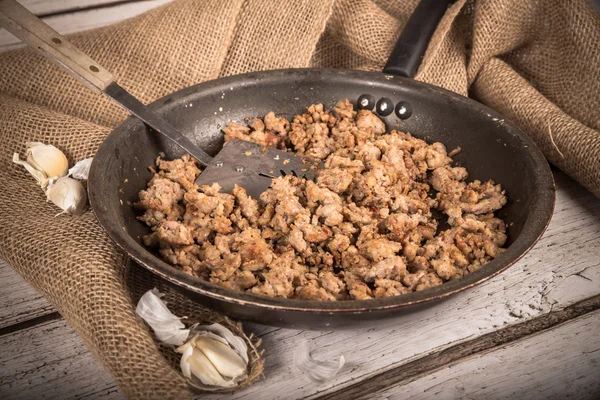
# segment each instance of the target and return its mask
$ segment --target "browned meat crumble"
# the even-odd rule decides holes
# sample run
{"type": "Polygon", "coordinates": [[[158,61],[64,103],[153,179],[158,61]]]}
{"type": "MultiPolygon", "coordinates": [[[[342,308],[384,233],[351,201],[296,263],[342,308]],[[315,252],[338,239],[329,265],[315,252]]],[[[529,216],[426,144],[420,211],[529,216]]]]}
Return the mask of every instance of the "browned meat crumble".
{"type": "Polygon", "coordinates": [[[357,113],[346,99],[330,111],[319,104],[308,107],[307,112],[288,121],[271,113],[247,126],[231,123],[225,128],[226,140],[235,138],[293,151],[324,162],[324,169],[318,171],[316,182],[292,176],[274,179],[271,187],[257,199],[250,198],[242,187],[236,187],[231,194],[221,193],[219,185],[197,187],[193,182],[201,170],[189,155],[172,161],[157,159],[158,170],[135,205],[146,212],[138,218],[152,228],[152,233],[143,237],[144,244],[156,249],[165,261],[196,277],[230,288],[275,297],[334,301],[394,296],[435,286],[475,271],[501,253],[506,240],[506,224],[493,214],[508,202],[503,190],[492,181],[466,183],[468,173],[465,168],[451,166],[451,159],[442,143],[429,144],[406,133],[394,131],[386,133],[384,123],[372,112],[364,110],[357,113]],[[431,213],[435,208],[448,216],[448,228],[438,232],[438,222],[431,213]],[[430,198],[431,187],[438,193],[430,198]]]}

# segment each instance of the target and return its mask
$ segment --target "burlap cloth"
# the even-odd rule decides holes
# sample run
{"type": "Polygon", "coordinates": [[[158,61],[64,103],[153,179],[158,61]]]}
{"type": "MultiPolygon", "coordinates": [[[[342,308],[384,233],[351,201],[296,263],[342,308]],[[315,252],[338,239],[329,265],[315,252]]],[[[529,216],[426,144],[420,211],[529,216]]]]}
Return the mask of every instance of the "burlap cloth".
{"type": "MultiPolygon", "coordinates": [[[[41,141],[59,146],[72,162],[92,156],[107,134],[126,116],[122,111],[29,49],[22,49],[0,54],[0,166],[3,172],[0,176],[0,255],[55,305],[101,363],[108,369],[129,398],[187,398],[191,396],[181,375],[134,312],[134,305],[141,292],[161,283],[142,271],[126,272],[125,255],[118,251],[101,229],[90,211],[81,217],[55,216],[58,210],[46,202],[43,193],[21,167],[11,164],[12,152],[24,153],[25,141],[41,141]]],[[[288,2],[265,0],[179,0],[119,24],[70,36],[74,43],[115,74],[117,81],[146,103],[189,85],[227,75],[266,69],[313,66],[380,70],[417,1],[413,0],[309,0],[288,2]]],[[[478,99],[511,119],[534,139],[550,161],[600,197],[600,15],[586,0],[483,0],[474,2],[462,0],[453,4],[442,20],[430,44],[417,78],[478,99]]],[[[219,320],[237,329],[233,324],[169,292],[176,313],[219,320]]],[[[263,361],[254,356],[253,378],[261,374],[263,361]]]]}

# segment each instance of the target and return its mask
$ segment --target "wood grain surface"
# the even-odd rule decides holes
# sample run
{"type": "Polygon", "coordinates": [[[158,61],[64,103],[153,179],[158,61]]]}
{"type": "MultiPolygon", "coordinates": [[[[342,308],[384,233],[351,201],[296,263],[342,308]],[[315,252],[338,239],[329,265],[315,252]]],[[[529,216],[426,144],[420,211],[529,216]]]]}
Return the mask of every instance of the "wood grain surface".
{"type": "MultiPolygon", "coordinates": [[[[79,10],[94,8],[107,8],[107,11],[112,13],[108,7],[119,4],[124,3],[123,0],[18,0],[23,6],[36,15],[41,16],[55,15],[61,13],[72,13],[79,10]]],[[[138,2],[141,0],[134,0],[133,2],[138,2]]],[[[124,1],[127,2],[132,2],[132,1],[124,1]]]]}
{"type": "MultiPolygon", "coordinates": [[[[266,353],[265,377],[245,390],[229,395],[202,395],[202,399],[298,399],[302,398],[437,399],[470,398],[511,399],[565,398],[600,399],[600,337],[597,333],[600,327],[600,201],[562,173],[555,171],[557,202],[553,220],[542,239],[522,260],[498,276],[479,286],[454,296],[437,306],[375,325],[371,324],[352,330],[329,332],[301,331],[246,324],[246,330],[261,336],[266,353]],[[299,340],[307,340],[316,359],[333,359],[344,353],[347,363],[335,379],[324,385],[316,385],[294,367],[292,357],[299,340]]],[[[0,261],[0,399],[65,399],[64,392],[72,399],[117,399],[122,397],[112,378],[87,350],[81,340],[47,301],[39,295],[11,267],[0,261]]],[[[63,34],[94,28],[134,16],[169,0],[20,0],[22,4],[63,34]]],[[[6,31],[0,30],[0,52],[22,45],[6,31]]]]}
{"type": "MultiPolygon", "coordinates": [[[[123,1],[115,2],[99,0],[87,0],[79,2],[75,0],[65,0],[57,3],[39,0],[31,0],[29,3],[35,3],[30,5],[25,1],[21,3],[36,15],[41,15],[44,22],[63,35],[105,26],[126,19],[131,18],[157,6],[164,4],[173,0],[159,0],[123,1]],[[111,7],[103,7],[111,3],[116,3],[111,7]],[[64,9],[58,8],[62,5],[68,8],[64,9]],[[97,9],[92,6],[102,6],[97,9]],[[78,7],[75,3],[82,3],[78,7]],[[64,13],[59,10],[70,11],[64,13]],[[87,3],[88,7],[82,5],[87,3]],[[48,14],[47,18],[42,16],[48,14]],[[82,8],[78,12],[77,8],[82,8]]],[[[0,52],[24,46],[21,41],[5,30],[0,28],[0,52]]]]}
{"type": "Polygon", "coordinates": [[[598,344],[598,333],[600,329],[600,311],[596,311],[543,332],[475,356],[447,365],[436,371],[405,385],[394,386],[376,395],[370,394],[362,398],[369,399],[391,400],[412,399],[452,399],[461,398],[484,399],[552,399],[561,400],[567,398],[582,400],[589,399],[597,399],[600,392],[600,350],[598,344]]]}
{"type": "Polygon", "coordinates": [[[0,329],[52,313],[55,311],[51,305],[5,263],[0,259],[0,329]]]}
{"type": "Polygon", "coordinates": [[[112,378],[86,349],[80,339],[64,320],[59,319],[44,322],[33,327],[0,336],[0,399],[60,399],[68,392],[73,398],[113,399],[122,398],[112,378]]]}

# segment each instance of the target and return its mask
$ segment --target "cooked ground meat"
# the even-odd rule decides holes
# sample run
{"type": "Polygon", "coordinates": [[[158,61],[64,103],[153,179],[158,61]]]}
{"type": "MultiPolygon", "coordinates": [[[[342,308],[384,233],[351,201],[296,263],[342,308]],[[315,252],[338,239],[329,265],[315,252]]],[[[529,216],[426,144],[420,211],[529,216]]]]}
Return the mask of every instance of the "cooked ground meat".
{"type": "Polygon", "coordinates": [[[288,175],[273,180],[270,188],[257,199],[249,197],[244,188],[236,186],[231,194],[221,193],[219,184],[198,187],[193,183],[201,170],[189,155],[176,160],[156,159],[158,171],[139,196],[137,207],[145,212],[138,218],[152,228],[152,233],[143,237],[144,245],[155,248],[165,261],[196,277],[230,288],[269,296],[330,301],[395,296],[436,286],[475,271],[500,254],[506,241],[506,224],[493,214],[508,202],[504,192],[495,182],[466,181],[468,173],[465,168],[452,166],[451,152],[440,142],[430,144],[409,134],[393,130],[386,134],[384,122],[368,110],[357,111],[344,99],[331,112],[319,104],[308,107],[307,112],[289,121],[272,113],[245,126],[231,123],[224,130],[226,140],[241,139],[292,151],[322,161],[324,166],[312,181],[288,175]],[[441,232],[431,210],[447,214],[449,227],[441,232]]]}

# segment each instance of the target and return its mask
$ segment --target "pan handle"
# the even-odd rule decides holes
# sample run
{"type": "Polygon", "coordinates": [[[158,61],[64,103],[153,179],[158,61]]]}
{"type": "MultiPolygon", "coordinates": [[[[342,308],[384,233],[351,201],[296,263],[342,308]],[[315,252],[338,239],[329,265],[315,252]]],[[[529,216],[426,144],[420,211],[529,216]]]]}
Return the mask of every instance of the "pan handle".
{"type": "Polygon", "coordinates": [[[421,0],[410,17],[399,38],[383,70],[384,73],[413,78],[421,62],[430,40],[439,22],[446,11],[449,5],[454,0],[421,0]]]}

